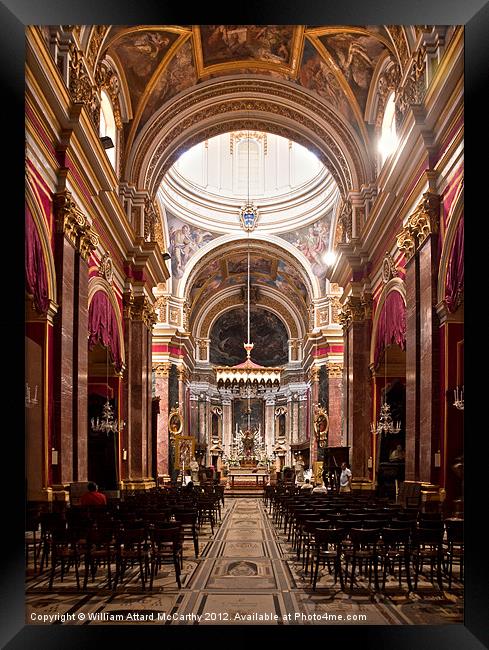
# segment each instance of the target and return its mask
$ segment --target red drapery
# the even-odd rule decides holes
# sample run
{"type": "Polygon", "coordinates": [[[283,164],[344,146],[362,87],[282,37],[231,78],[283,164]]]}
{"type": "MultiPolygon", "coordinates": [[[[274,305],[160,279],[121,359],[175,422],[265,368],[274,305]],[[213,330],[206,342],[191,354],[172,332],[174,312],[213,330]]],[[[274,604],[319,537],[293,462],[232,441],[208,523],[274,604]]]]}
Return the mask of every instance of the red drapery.
{"type": "Polygon", "coordinates": [[[452,313],[456,311],[460,305],[462,300],[464,287],[464,215],[462,214],[459,221],[451,252],[447,270],[447,274],[445,286],[445,300],[448,310],[452,313]]]}
{"type": "Polygon", "coordinates": [[[27,292],[34,296],[34,305],[36,310],[41,313],[46,313],[49,307],[47,276],[45,261],[43,252],[38,232],[29,208],[26,203],[25,208],[25,276],[27,292]]]}
{"type": "Polygon", "coordinates": [[[397,291],[391,291],[388,295],[382,307],[378,322],[376,343],[374,357],[374,365],[377,366],[381,355],[386,347],[394,343],[400,346],[402,350],[405,350],[406,336],[406,308],[401,294],[397,291]]]}
{"type": "Polygon", "coordinates": [[[121,371],[122,365],[119,334],[116,317],[112,306],[105,292],[101,291],[97,291],[94,295],[89,308],[88,322],[89,336],[89,350],[93,349],[95,345],[100,344],[109,349],[113,361],[117,372],[121,371]]]}

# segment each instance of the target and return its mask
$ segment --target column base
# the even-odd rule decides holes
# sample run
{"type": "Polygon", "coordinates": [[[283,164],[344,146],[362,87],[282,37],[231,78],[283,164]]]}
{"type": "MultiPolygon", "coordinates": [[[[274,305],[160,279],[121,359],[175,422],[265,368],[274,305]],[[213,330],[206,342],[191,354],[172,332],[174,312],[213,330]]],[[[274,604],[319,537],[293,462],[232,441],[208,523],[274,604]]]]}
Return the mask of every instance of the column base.
{"type": "Polygon", "coordinates": [[[28,490],[27,495],[27,502],[38,502],[47,503],[53,501],[53,490],[50,486],[46,488],[42,488],[38,490],[28,490]]]}
{"type": "Polygon", "coordinates": [[[70,498],[70,484],[68,483],[66,484],[53,484],[52,488],[53,496],[53,501],[62,502],[69,502],[70,498]]]}

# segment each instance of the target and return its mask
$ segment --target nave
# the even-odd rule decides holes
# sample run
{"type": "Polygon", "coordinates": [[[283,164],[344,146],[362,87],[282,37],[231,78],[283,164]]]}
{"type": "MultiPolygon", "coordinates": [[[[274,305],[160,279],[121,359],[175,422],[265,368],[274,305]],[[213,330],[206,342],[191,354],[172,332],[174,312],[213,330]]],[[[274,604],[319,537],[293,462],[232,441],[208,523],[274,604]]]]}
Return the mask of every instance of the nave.
{"type": "MultiPolygon", "coordinates": [[[[138,567],[128,569],[122,582],[114,589],[108,588],[106,571],[101,567],[92,583],[89,578],[86,590],[77,590],[74,569],[70,568],[62,580],[57,569],[52,590],[49,590],[49,569],[34,577],[32,563],[28,567],[26,619],[28,623],[43,624],[87,625],[92,624],[227,625],[288,624],[407,625],[461,623],[463,614],[463,587],[459,580],[458,567],[454,568],[454,578],[449,591],[445,574],[442,589],[430,581],[429,571],[420,576],[417,588],[409,594],[404,579],[399,589],[396,575],[387,575],[385,593],[375,591],[365,575],[356,574],[353,590],[349,590],[349,581],[343,591],[325,566],[319,568],[316,590],[312,589],[310,569],[305,575],[302,553],[299,560],[295,549],[273,503],[258,497],[232,499],[226,497],[220,519],[217,515],[213,535],[209,521],[204,521],[198,530],[199,552],[197,559],[192,539],[184,540],[180,590],[177,586],[172,564],[164,564],[156,575],[152,590],[142,591],[138,567]]],[[[83,577],[83,564],[80,573],[83,577]]]]}

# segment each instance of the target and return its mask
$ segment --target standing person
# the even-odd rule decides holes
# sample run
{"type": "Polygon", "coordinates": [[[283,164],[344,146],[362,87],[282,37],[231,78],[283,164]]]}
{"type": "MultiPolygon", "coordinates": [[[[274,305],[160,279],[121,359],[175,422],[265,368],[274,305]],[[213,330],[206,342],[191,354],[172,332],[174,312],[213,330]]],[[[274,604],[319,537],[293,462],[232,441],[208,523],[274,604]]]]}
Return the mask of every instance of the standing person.
{"type": "Polygon", "coordinates": [[[106,505],[107,501],[106,497],[103,493],[99,492],[97,484],[93,482],[89,482],[87,485],[88,492],[85,493],[81,496],[80,503],[83,506],[97,506],[106,505]]]}
{"type": "Polygon", "coordinates": [[[340,484],[339,491],[341,493],[351,492],[352,471],[348,469],[347,465],[344,461],[341,466],[340,484]]]}

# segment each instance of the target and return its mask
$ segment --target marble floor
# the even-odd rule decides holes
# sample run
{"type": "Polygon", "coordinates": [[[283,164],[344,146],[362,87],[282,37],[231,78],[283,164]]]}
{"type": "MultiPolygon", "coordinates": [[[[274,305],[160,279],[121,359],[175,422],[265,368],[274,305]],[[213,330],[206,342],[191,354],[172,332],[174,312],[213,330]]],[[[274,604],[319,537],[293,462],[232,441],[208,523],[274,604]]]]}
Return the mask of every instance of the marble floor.
{"type": "Polygon", "coordinates": [[[451,591],[441,590],[427,579],[421,578],[416,593],[409,594],[404,586],[400,590],[396,578],[389,577],[384,595],[375,592],[360,577],[351,593],[340,588],[324,568],[314,592],[285,535],[278,533],[261,498],[226,498],[221,521],[211,535],[210,526],[204,525],[199,534],[200,552],[198,559],[194,557],[192,540],[185,541],[181,590],[177,586],[172,565],[164,565],[157,574],[152,591],[142,591],[136,568],[127,572],[123,582],[116,590],[108,589],[106,573],[101,570],[93,583],[89,581],[87,591],[77,593],[74,573],[71,569],[62,581],[57,574],[52,591],[48,589],[49,576],[46,571],[40,576],[33,576],[32,568],[28,568],[26,587],[26,624],[85,625],[122,625],[126,624],[181,625],[320,625],[324,624],[395,625],[438,625],[463,622],[463,586],[455,579],[451,591]]]}

